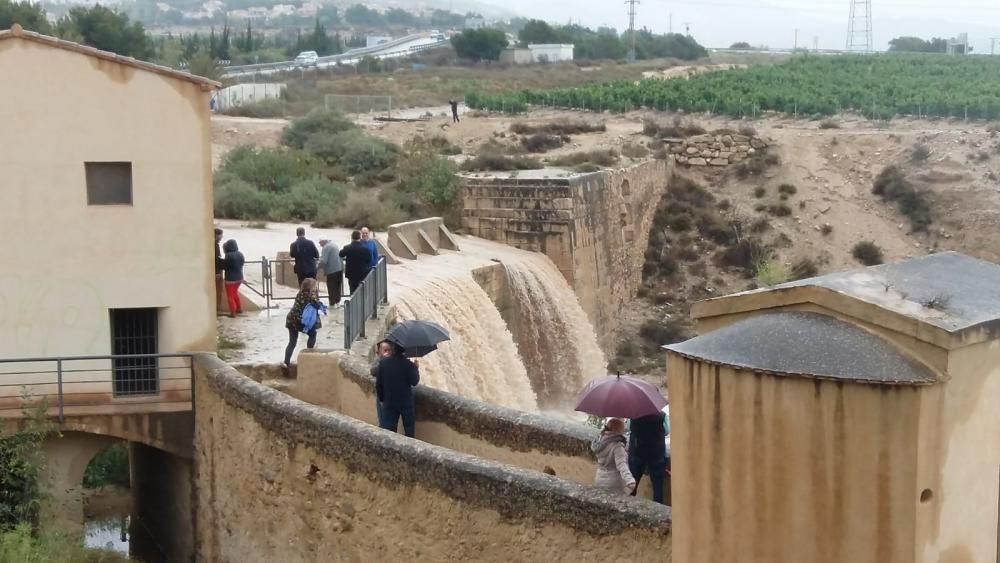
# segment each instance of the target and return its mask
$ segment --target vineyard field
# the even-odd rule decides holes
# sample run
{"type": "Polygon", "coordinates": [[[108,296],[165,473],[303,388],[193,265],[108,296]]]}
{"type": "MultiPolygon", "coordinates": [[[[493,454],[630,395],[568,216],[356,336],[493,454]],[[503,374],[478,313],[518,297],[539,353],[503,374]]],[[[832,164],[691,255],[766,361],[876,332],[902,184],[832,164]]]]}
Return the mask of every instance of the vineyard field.
{"type": "Polygon", "coordinates": [[[465,101],[471,108],[516,113],[525,111],[528,105],[620,112],[643,108],[671,111],[679,110],[755,118],[766,112],[811,116],[827,116],[846,111],[856,112],[872,119],[889,119],[897,116],[940,117],[985,120],[1000,119],[1000,57],[884,54],[871,56],[801,56],[779,65],[764,65],[695,75],[687,79],[624,81],[591,84],[573,88],[534,90],[495,95],[468,94],[465,101]]]}

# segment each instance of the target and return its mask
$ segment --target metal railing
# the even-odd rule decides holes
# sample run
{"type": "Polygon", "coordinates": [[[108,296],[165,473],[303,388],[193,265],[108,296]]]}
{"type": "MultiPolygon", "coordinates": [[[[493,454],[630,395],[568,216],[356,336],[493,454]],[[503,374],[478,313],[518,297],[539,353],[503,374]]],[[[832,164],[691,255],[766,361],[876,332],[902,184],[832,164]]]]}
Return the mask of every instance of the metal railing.
{"type": "Polygon", "coordinates": [[[141,410],[142,405],[155,404],[160,411],[164,404],[192,403],[193,397],[193,355],[184,353],[20,358],[0,358],[0,418],[19,418],[24,409],[40,401],[48,405],[49,414],[63,421],[68,411],[72,414],[100,414],[108,407],[128,407],[141,410]]]}
{"type": "Polygon", "coordinates": [[[344,349],[349,351],[354,341],[365,336],[365,326],[368,320],[377,318],[379,306],[388,303],[387,282],[387,268],[385,258],[381,257],[375,268],[371,270],[359,286],[344,303],[344,349]]]}

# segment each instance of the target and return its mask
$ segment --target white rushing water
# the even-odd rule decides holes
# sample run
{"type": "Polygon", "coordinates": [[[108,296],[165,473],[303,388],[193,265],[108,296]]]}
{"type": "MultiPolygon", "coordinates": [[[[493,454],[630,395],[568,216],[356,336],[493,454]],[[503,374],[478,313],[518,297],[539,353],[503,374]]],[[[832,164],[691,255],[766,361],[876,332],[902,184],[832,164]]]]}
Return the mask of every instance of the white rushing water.
{"type": "Polygon", "coordinates": [[[400,319],[418,319],[433,320],[448,328],[452,340],[440,345],[437,351],[419,360],[423,381],[427,385],[463,396],[522,410],[533,411],[537,409],[537,402],[524,366],[519,356],[513,337],[487,293],[478,285],[470,273],[425,280],[414,290],[400,293],[395,301],[400,319]]]}
{"type": "Polygon", "coordinates": [[[579,390],[593,378],[605,375],[607,363],[597,341],[595,331],[568,283],[547,257],[542,255],[522,253],[503,260],[518,313],[518,347],[522,361],[526,367],[541,406],[548,408],[572,408],[572,402],[579,390]]]}
{"type": "Polygon", "coordinates": [[[463,239],[463,259],[451,254],[451,260],[434,266],[422,259],[393,272],[392,285],[401,288],[392,298],[400,318],[434,320],[449,329],[453,339],[441,345],[437,351],[420,360],[423,381],[428,385],[467,397],[522,410],[572,410],[572,400],[587,381],[606,372],[606,361],[598,345],[594,329],[569,285],[546,256],[493,244],[468,244],[471,239],[463,239]],[[515,335],[511,332],[491,298],[471,275],[474,267],[482,266],[486,257],[503,265],[507,275],[515,335]]]}

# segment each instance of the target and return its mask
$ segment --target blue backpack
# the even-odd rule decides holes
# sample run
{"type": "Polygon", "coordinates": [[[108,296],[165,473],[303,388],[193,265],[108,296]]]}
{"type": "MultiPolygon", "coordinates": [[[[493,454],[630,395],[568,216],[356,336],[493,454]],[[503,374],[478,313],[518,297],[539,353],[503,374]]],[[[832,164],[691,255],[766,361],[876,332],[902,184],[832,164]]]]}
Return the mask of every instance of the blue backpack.
{"type": "Polygon", "coordinates": [[[320,304],[321,309],[317,310],[317,307],[313,303],[308,303],[303,309],[301,316],[301,332],[306,333],[310,332],[316,324],[318,318],[318,314],[321,312],[325,315],[327,306],[320,304]]]}

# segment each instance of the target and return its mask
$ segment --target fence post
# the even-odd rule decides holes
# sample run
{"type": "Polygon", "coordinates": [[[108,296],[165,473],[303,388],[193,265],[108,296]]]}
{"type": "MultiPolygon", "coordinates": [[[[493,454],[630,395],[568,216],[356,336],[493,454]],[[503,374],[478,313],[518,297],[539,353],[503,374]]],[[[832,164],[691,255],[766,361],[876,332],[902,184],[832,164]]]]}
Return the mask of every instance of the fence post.
{"type": "MultiPolygon", "coordinates": [[[[60,423],[64,422],[64,405],[63,380],[62,359],[57,359],[57,377],[58,399],[58,410],[60,423]]],[[[112,370],[112,379],[113,377],[113,368],[112,370]]],[[[113,387],[113,380],[112,385],[113,387]]]]}

